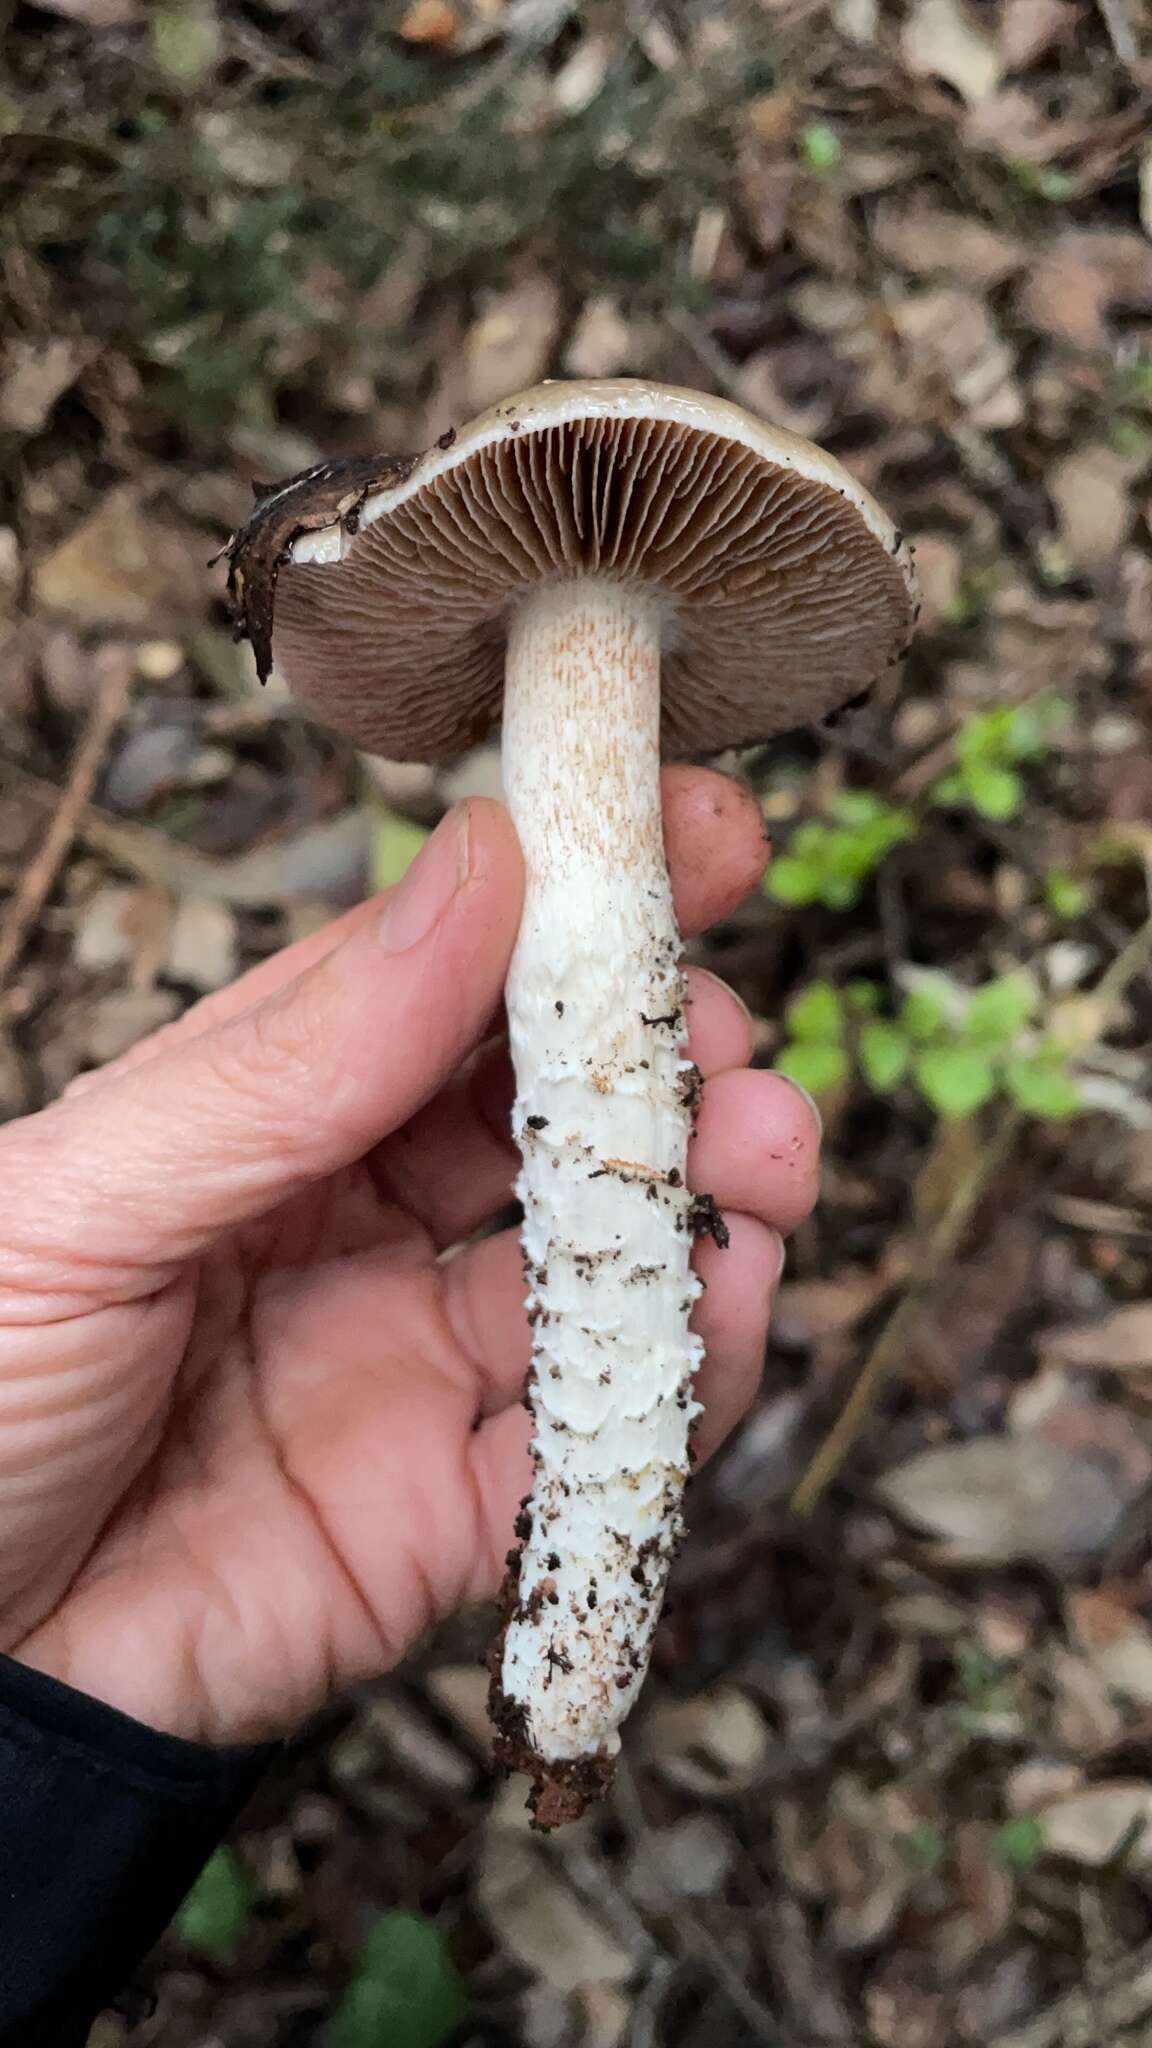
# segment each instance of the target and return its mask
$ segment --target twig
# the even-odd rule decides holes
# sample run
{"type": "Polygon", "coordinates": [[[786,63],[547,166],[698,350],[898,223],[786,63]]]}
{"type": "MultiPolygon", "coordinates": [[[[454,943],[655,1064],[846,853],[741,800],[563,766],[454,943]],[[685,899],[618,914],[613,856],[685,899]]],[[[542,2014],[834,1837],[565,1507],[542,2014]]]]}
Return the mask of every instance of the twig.
{"type": "Polygon", "coordinates": [[[109,646],[97,662],[97,690],[81,740],[38,853],[29,865],[0,923],[0,989],[15,967],[37,918],[53,888],[76,834],[113,730],[123,711],[131,680],[131,665],[123,650],[109,646]]]}
{"type": "Polygon", "coordinates": [[[1120,2042],[1135,2044],[1148,2041],[1152,2010],[1152,1943],[1120,1959],[1099,1986],[1077,1986],[1037,2016],[991,2038],[987,2048],[1119,2048],[1120,2042]]]}
{"type": "MultiPolygon", "coordinates": [[[[297,896],[324,896],[345,884],[363,868],[371,836],[371,815],[365,806],[351,808],[286,840],[259,847],[229,860],[211,857],[185,847],[155,828],[122,821],[88,803],[82,807],[75,828],[76,836],[114,864],[175,895],[194,895],[240,907],[277,903],[297,896]]],[[[4,759],[0,764],[5,782],[35,802],[57,806],[62,796],[57,786],[4,759]]]]}
{"type": "MultiPolygon", "coordinates": [[[[941,1270],[953,1260],[973,1212],[989,1182],[1014,1145],[1025,1118],[1013,1108],[1005,1114],[993,1138],[959,1182],[933,1229],[923,1242],[904,1293],[875,1342],[838,1417],[817,1450],[793,1494],[790,1507],[798,1515],[810,1514],[840,1469],[885,1381],[900,1362],[925,1300],[941,1270]]],[[[1100,1036],[1127,990],[1152,961],[1152,919],[1150,915],[1108,967],[1089,996],[1095,1036],[1100,1036]]]]}
{"type": "Polygon", "coordinates": [[[798,1516],[811,1513],[838,1472],[885,1381],[901,1359],[924,1302],[940,1272],[954,1257],[974,1210],[995,1171],[1003,1163],[1020,1130],[1024,1118],[1014,1109],[1003,1118],[995,1135],[959,1181],[936,1224],[922,1244],[905,1291],[874,1344],[833,1427],[818,1448],[792,1496],[791,1507],[798,1516]]]}
{"type": "Polygon", "coordinates": [[[1097,0],[1097,6],[1116,57],[1125,68],[1132,72],[1138,66],[1139,52],[1135,36],[1122,0],[1097,0]]]}
{"type": "Polygon", "coordinates": [[[664,1910],[673,1926],[683,1959],[694,1962],[709,1973],[763,2048],[784,2048],[778,2017],[748,1987],[738,1965],[715,1936],[696,1917],[664,1882],[652,1846],[650,1829],[630,1767],[623,1759],[618,1765],[613,1787],[616,1804],[634,1841],[648,1848],[650,1880],[662,1897],[664,1910]]]}

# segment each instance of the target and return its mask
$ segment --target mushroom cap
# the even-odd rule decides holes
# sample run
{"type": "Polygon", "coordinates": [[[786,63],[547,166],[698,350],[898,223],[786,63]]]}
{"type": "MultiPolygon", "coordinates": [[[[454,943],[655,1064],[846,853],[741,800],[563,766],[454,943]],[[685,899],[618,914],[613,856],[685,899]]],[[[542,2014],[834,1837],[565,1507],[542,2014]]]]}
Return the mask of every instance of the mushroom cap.
{"type": "Polygon", "coordinates": [[[544,583],[599,574],[657,594],[663,623],[662,744],[668,756],[713,752],[823,719],[866,690],[906,650],[914,615],[914,578],[905,542],[870,495],[829,454],[729,402],[682,389],[623,379],[545,383],[488,411],[457,434],[444,436],[398,480],[368,494],[354,514],[296,537],[278,580],[274,627],[275,657],[293,692],[321,719],[369,750],[425,761],[467,749],[500,722],[507,620],[519,596],[544,583]]]}

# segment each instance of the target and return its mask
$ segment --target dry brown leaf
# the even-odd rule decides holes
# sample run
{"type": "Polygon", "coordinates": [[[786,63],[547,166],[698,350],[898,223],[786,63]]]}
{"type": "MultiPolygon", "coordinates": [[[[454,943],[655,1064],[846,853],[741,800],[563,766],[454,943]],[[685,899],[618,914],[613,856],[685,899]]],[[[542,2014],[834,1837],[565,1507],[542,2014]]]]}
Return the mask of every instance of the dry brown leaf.
{"type": "Polygon", "coordinates": [[[634,340],[633,329],[622,313],[616,299],[603,293],[587,301],[576,322],[564,353],[564,367],[570,375],[581,378],[620,375],[628,366],[635,367],[634,340]]]}
{"type": "Polygon", "coordinates": [[[986,225],[976,217],[941,208],[921,196],[909,202],[887,202],[878,206],[873,221],[873,238],[882,255],[917,276],[949,275],[976,289],[986,289],[1005,280],[1023,265],[1026,253],[1022,243],[986,225]]]}
{"type": "Polygon", "coordinates": [[[1120,229],[1070,229],[1059,235],[1034,259],[1019,296],[1022,318],[1054,336],[1086,349],[1102,349],[1108,340],[1104,316],[1113,311],[1146,312],[1152,308],[1152,245],[1138,233],[1120,229]]]}
{"type": "Polygon", "coordinates": [[[479,411],[508,395],[536,383],[546,371],[558,333],[560,321],[560,299],[555,283],[542,275],[528,279],[505,292],[492,296],[467,336],[464,349],[464,371],[468,406],[479,411]]]}
{"type": "Polygon", "coordinates": [[[1071,564],[1090,573],[1116,570],[1118,556],[1132,518],[1131,486],[1135,472],[1132,459],[1105,444],[1089,443],[1077,448],[1047,471],[1047,487],[1057,513],[1061,539],[1071,564]]]}
{"type": "Polygon", "coordinates": [[[1041,1830],[1046,1850],[1089,1868],[1100,1868],[1124,1852],[1124,1862],[1143,1869],[1152,1868],[1152,1785],[1139,1781],[1115,1781],[1091,1785],[1034,1813],[1041,1830]]]}
{"type": "Polygon", "coordinates": [[[90,347],[60,336],[40,342],[20,339],[10,341],[0,362],[0,425],[22,435],[34,435],[44,426],[58,398],[73,384],[92,352],[90,347]]]}
{"type": "Polygon", "coordinates": [[[1023,418],[1023,402],[1015,377],[1014,353],[998,334],[987,310],[978,300],[959,290],[944,289],[912,295],[893,307],[893,320],[913,356],[942,375],[973,426],[990,430],[1014,426],[1023,418]]]}
{"type": "Polygon", "coordinates": [[[1140,1372],[1152,1368],[1152,1300],[1123,1307],[1095,1322],[1063,1325],[1044,1331],[1037,1342],[1045,1362],[1079,1369],[1140,1372]]]}
{"type": "Polygon", "coordinates": [[[768,1757],[771,1739],[761,1712],[743,1691],[724,1683],[690,1700],[659,1702],[643,1722],[643,1751],[665,1778],[700,1797],[729,1798],[745,1790],[758,1779],[768,1757]]]}
{"type": "Polygon", "coordinates": [[[877,1488],[884,1505],[940,1540],[942,1561],[955,1564],[1002,1563],[1017,1561],[1053,1562],[1099,1551],[1113,1534],[1123,1503],[1112,1480],[1094,1463],[1037,1437],[984,1437],[921,1453],[885,1475],[877,1488]]]}
{"type": "Polygon", "coordinates": [[[566,1996],[593,1984],[623,1984],[632,1976],[635,1965],[629,1950],[566,1881],[561,1864],[547,1852],[515,1811],[523,1806],[523,1785],[512,1781],[493,1807],[485,1831],[476,1888],[477,1902],[504,1950],[532,1975],[566,1996]]]}
{"type": "Polygon", "coordinates": [[[439,48],[451,48],[459,37],[460,23],[456,10],[447,0],[413,0],[401,20],[397,33],[406,41],[415,45],[439,48]]]}
{"type": "Polygon", "coordinates": [[[33,576],[34,599],[47,611],[66,615],[84,627],[126,626],[155,628],[160,617],[200,610],[209,582],[207,538],[178,530],[147,507],[138,488],[122,484],[106,494],[93,512],[40,563],[33,576]]]}
{"type": "Polygon", "coordinates": [[[943,78],[970,103],[984,99],[997,88],[1003,70],[995,39],[985,28],[979,16],[955,0],[916,0],[904,24],[899,42],[906,67],[917,76],[943,78]]]}
{"type": "Polygon", "coordinates": [[[1071,42],[1083,19],[1075,0],[1006,0],[1001,11],[999,30],[999,48],[1007,72],[1024,71],[1059,45],[1071,42]]]}
{"type": "Polygon", "coordinates": [[[1142,1706],[1152,1706],[1152,1628],[1120,1597],[1106,1587],[1070,1592],[1066,1604],[1070,1627],[1086,1659],[1111,1691],[1142,1706]]]}
{"type": "Polygon", "coordinates": [[[237,936],[234,916],[224,904],[197,897],[186,897],[179,904],[171,926],[163,971],[168,978],[203,992],[219,989],[235,978],[237,970],[237,936]]]}
{"type": "Polygon", "coordinates": [[[139,20],[143,12],[142,0],[41,0],[45,11],[77,21],[92,29],[99,29],[120,26],[139,20]]]}

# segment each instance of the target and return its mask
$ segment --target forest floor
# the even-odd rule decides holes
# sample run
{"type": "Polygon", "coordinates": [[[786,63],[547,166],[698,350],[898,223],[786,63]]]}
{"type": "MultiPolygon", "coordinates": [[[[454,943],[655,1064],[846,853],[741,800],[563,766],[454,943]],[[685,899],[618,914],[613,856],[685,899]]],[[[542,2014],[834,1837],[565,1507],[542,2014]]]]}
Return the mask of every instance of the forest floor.
{"type": "Polygon", "coordinates": [[[846,724],[728,763],[759,789],[778,853],[775,882],[696,949],[749,1002],[762,1062],[781,1059],[820,1093],[827,1131],[823,1201],[792,1247],[757,1410],[691,1491],[691,1534],[615,1795],[575,1830],[542,1839],[487,1763],[481,1655],[490,1617],[468,1615],[302,1734],[150,1965],[136,2017],[101,2021],[92,2048],[741,2048],[1108,2048],[1152,2040],[1152,657],[1152,33],[1127,0],[833,0],[600,0],[324,0],[0,0],[0,1116],[20,1115],[396,869],[448,800],[496,781],[488,753],[438,772],[365,765],[255,684],[249,650],[233,645],[211,555],[251,504],[250,482],[344,453],[412,449],[543,374],[640,374],[720,391],[834,450],[916,542],[924,615],[903,674],[846,724]],[[71,779],[97,703],[107,712],[89,789],[71,779]]]}

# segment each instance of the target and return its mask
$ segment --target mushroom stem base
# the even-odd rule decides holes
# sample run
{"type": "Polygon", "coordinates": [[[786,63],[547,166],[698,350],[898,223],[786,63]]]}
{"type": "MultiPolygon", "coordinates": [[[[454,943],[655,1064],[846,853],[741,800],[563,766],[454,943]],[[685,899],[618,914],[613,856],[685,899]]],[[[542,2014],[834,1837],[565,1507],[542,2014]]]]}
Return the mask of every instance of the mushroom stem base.
{"type": "Polygon", "coordinates": [[[504,721],[505,785],[528,868],[525,910],[506,994],[517,1089],[513,1131],[522,1153],[523,1244],[534,1345],[528,1404],[534,1418],[534,1485],[516,1526],[522,1548],[511,1558],[504,1633],[492,1660],[503,1758],[536,1775],[539,1819],[568,1818],[605,1786],[620,1728],[642,1682],[678,1536],[700,1345],[687,1326],[699,1285],[690,1268],[692,1206],[684,1184],[695,1076],[685,1059],[684,981],[663,845],[659,782],[660,618],[645,595],[603,578],[546,586],[522,604],[510,627],[504,721]]]}

